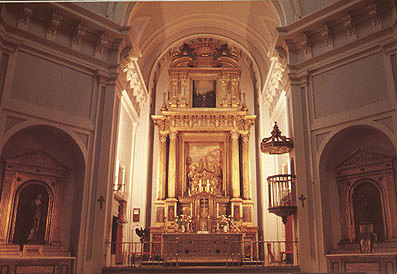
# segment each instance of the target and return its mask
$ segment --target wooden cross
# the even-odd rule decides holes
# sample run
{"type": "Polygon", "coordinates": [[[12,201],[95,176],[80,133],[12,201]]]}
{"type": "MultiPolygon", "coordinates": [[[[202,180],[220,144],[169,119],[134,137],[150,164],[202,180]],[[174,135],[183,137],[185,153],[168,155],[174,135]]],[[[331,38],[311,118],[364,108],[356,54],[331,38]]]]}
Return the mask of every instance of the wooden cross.
{"type": "Polygon", "coordinates": [[[304,208],[304,200],[306,200],[306,198],[302,193],[298,199],[301,200],[302,204],[302,208],[304,208]]]}
{"type": "Polygon", "coordinates": [[[97,200],[100,204],[100,209],[102,209],[103,203],[105,200],[103,197],[104,196],[99,196],[101,197],[97,200]]]}

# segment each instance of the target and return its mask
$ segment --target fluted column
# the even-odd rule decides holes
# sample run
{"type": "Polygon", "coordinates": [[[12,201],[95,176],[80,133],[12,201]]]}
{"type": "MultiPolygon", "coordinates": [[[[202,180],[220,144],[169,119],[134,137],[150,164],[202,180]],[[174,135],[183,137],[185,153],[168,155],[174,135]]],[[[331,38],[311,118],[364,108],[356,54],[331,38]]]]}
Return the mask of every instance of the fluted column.
{"type": "Polygon", "coordinates": [[[232,132],[231,136],[232,154],[232,160],[231,158],[232,165],[231,169],[232,185],[232,197],[235,198],[239,198],[240,196],[240,182],[239,161],[239,141],[238,143],[239,137],[239,133],[237,132],[232,132]]]}
{"type": "Polygon", "coordinates": [[[242,162],[243,168],[242,166],[243,174],[243,198],[246,199],[251,199],[251,185],[249,173],[250,169],[249,154],[249,135],[250,134],[246,133],[242,135],[242,162]]]}
{"type": "Polygon", "coordinates": [[[176,151],[177,135],[175,131],[171,131],[169,137],[170,137],[169,152],[169,158],[168,165],[169,163],[168,170],[168,198],[173,198],[175,197],[176,177],[176,151]]]}
{"type": "Polygon", "coordinates": [[[160,133],[159,139],[160,139],[159,154],[159,158],[158,179],[158,200],[165,200],[166,184],[166,146],[167,134],[163,133],[160,133]]]}

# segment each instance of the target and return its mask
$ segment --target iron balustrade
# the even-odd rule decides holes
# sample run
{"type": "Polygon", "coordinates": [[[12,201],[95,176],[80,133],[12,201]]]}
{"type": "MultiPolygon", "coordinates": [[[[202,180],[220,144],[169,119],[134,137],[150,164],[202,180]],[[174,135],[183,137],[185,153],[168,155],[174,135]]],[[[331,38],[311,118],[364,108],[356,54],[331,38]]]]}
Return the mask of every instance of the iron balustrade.
{"type": "MultiPolygon", "coordinates": [[[[177,241],[170,242],[154,241],[148,242],[110,242],[106,243],[105,263],[105,268],[132,268],[150,266],[178,266],[183,265],[180,252],[177,241]],[[165,250],[171,250],[166,245],[172,245],[173,254],[165,254],[165,250]]],[[[241,250],[225,250],[223,258],[223,263],[227,266],[253,265],[266,267],[293,266],[298,266],[298,241],[258,241],[244,240],[239,243],[241,250]]],[[[230,242],[230,247],[234,244],[230,242]]]]}

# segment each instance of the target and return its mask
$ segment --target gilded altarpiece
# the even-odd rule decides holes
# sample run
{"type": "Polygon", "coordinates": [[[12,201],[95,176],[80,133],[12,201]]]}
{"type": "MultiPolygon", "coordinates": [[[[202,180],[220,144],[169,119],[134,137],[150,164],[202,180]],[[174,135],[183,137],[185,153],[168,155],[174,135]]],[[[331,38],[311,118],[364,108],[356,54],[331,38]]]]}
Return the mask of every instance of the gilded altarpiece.
{"type": "Polygon", "coordinates": [[[157,183],[157,200],[155,204],[155,223],[151,228],[152,240],[161,240],[163,236],[172,233],[210,234],[233,233],[241,234],[244,240],[255,240],[257,228],[253,224],[253,209],[254,203],[251,198],[251,190],[249,152],[249,132],[257,117],[247,114],[244,94],[240,89],[241,70],[238,63],[239,51],[225,43],[212,39],[196,39],[172,50],[172,60],[169,70],[170,83],[168,92],[164,94],[164,99],[160,114],[151,116],[159,131],[159,149],[157,183]]]}

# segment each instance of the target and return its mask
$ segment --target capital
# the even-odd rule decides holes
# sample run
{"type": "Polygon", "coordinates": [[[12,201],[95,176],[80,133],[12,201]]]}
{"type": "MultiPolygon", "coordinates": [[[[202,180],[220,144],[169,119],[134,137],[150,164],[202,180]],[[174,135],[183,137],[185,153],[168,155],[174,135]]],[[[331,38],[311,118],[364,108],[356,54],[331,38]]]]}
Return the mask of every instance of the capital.
{"type": "Polygon", "coordinates": [[[172,140],[176,140],[177,138],[177,132],[175,131],[171,131],[169,135],[171,141],[172,140]]]}
{"type": "Polygon", "coordinates": [[[231,138],[234,140],[238,139],[240,135],[239,132],[235,131],[234,130],[231,134],[231,138]]]}
{"type": "Polygon", "coordinates": [[[159,140],[160,138],[160,143],[165,143],[167,139],[167,134],[164,133],[160,133],[159,140]]]}

